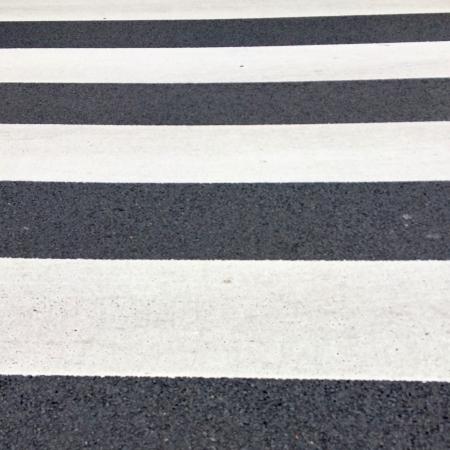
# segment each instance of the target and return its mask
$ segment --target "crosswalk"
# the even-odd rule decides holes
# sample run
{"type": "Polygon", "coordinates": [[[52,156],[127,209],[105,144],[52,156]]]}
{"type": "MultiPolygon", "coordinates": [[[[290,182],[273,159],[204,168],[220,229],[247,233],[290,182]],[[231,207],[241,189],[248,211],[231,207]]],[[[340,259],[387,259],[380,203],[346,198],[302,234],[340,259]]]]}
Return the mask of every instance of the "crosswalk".
{"type": "Polygon", "coordinates": [[[450,122],[450,4],[446,1],[251,1],[129,1],[79,0],[66,4],[54,1],[31,0],[0,3],[0,396],[4,405],[0,425],[0,448],[137,448],[224,448],[273,449],[450,448],[450,122]]]}

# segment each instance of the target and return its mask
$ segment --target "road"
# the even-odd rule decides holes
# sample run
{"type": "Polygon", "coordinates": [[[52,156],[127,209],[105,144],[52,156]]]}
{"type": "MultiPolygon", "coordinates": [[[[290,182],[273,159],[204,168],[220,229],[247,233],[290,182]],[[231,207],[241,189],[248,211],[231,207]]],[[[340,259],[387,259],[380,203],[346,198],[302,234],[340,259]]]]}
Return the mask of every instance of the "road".
{"type": "Polygon", "coordinates": [[[448,1],[314,1],[136,1],[76,0],[69,5],[43,0],[5,1],[0,7],[0,449],[409,449],[450,450],[450,8],[448,1]]]}

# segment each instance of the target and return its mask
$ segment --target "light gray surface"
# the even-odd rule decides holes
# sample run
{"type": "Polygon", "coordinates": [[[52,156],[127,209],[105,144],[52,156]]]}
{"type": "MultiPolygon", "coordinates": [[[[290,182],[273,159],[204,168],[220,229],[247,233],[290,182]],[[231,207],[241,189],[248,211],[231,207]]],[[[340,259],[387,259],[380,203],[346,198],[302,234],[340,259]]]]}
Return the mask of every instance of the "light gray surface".
{"type": "Polygon", "coordinates": [[[201,0],[126,0],[73,0],[69,3],[62,3],[57,0],[3,0],[0,6],[0,20],[10,21],[33,20],[138,20],[205,19],[224,19],[239,18],[329,16],[380,14],[388,14],[439,13],[450,12],[450,6],[447,0],[411,0],[407,2],[400,0],[361,0],[357,2],[350,0],[316,0],[312,2],[308,0],[279,0],[275,2],[271,0],[210,0],[206,2],[201,0]]]}
{"type": "Polygon", "coordinates": [[[438,78],[450,76],[450,42],[394,43],[390,44],[364,44],[309,46],[215,48],[143,49],[0,49],[0,82],[115,83],[192,83],[247,82],[318,81],[336,80],[412,78],[438,78]]]}
{"type": "Polygon", "coordinates": [[[412,122],[404,123],[242,126],[191,126],[187,127],[147,126],[25,125],[0,125],[0,180],[81,182],[189,183],[326,182],[425,181],[444,181],[450,179],[450,122],[412,122]]]}
{"type": "Polygon", "coordinates": [[[450,327],[445,313],[450,289],[450,261],[383,262],[223,261],[124,261],[0,259],[2,311],[0,329],[7,330],[6,339],[0,342],[0,374],[62,375],[179,376],[303,379],[335,379],[441,381],[450,382],[450,327]]]}

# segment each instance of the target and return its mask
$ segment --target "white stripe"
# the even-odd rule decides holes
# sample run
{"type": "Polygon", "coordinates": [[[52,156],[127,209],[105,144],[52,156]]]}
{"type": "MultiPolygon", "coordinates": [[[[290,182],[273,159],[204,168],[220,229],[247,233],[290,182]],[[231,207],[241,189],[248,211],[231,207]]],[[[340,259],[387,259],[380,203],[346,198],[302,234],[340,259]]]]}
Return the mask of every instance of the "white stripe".
{"type": "Polygon", "coordinates": [[[0,49],[0,82],[45,82],[108,83],[187,83],[242,82],[311,81],[404,78],[450,77],[450,42],[370,44],[307,46],[215,48],[145,49],[0,49]]]}
{"type": "Polygon", "coordinates": [[[448,309],[450,286],[450,262],[417,261],[412,262],[196,261],[121,261],[0,259],[0,293],[2,313],[0,317],[0,374],[67,375],[105,375],[306,378],[322,379],[431,380],[450,381],[450,323],[448,309]]]}
{"type": "Polygon", "coordinates": [[[274,182],[427,181],[450,180],[450,122],[408,123],[242,126],[101,126],[57,125],[0,125],[0,180],[95,182],[205,182],[274,182]]]}
{"type": "Polygon", "coordinates": [[[362,0],[358,1],[350,0],[232,0],[87,0],[75,0],[68,2],[57,0],[2,0],[0,6],[0,20],[8,21],[25,20],[109,20],[192,19],[282,17],[323,16],[390,14],[421,13],[450,12],[449,0],[362,0]]]}

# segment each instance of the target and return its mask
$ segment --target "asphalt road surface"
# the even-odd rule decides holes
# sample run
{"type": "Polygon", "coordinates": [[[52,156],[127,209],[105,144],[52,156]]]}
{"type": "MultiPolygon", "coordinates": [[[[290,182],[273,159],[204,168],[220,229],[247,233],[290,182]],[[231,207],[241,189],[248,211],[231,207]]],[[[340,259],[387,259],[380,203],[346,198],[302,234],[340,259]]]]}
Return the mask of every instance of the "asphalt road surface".
{"type": "Polygon", "coordinates": [[[450,450],[450,78],[450,4],[445,0],[308,2],[301,0],[255,1],[133,1],[77,0],[67,5],[51,0],[4,1],[0,5],[0,449],[341,449],[450,450]]]}

